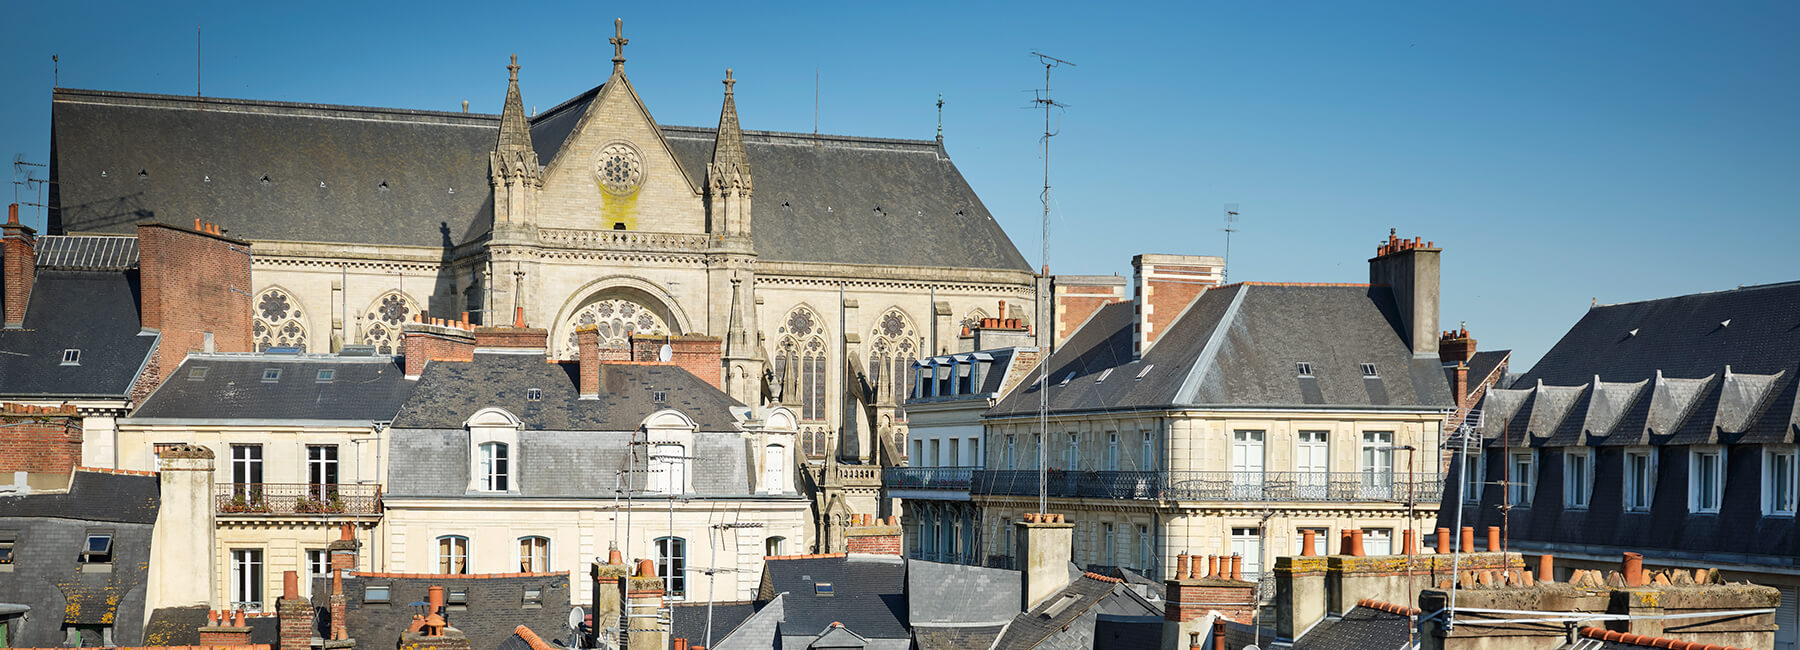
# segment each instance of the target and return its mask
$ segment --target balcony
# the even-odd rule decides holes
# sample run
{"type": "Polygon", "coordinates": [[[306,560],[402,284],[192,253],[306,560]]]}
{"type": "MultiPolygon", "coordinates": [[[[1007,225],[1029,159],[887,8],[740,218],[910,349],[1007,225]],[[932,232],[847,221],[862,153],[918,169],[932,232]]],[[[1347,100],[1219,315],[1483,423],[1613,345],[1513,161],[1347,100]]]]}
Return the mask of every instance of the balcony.
{"type": "MultiPolygon", "coordinates": [[[[1272,502],[1376,502],[1436,504],[1441,498],[1444,473],[1283,472],[1133,471],[1069,471],[1053,470],[1048,473],[1045,489],[1049,497],[1199,501],[1272,502]]],[[[971,495],[1034,496],[1038,495],[1038,472],[1034,470],[975,470],[968,482],[971,495]]]]}
{"type": "Polygon", "coordinates": [[[884,469],[884,484],[889,489],[948,490],[967,491],[970,487],[972,474],[978,470],[974,467],[892,467],[884,469]]]}
{"type": "Polygon", "coordinates": [[[222,515],[265,515],[280,516],[303,515],[379,515],[381,511],[381,492],[379,484],[285,484],[257,483],[253,484],[223,484],[215,487],[215,510],[222,515]]]}

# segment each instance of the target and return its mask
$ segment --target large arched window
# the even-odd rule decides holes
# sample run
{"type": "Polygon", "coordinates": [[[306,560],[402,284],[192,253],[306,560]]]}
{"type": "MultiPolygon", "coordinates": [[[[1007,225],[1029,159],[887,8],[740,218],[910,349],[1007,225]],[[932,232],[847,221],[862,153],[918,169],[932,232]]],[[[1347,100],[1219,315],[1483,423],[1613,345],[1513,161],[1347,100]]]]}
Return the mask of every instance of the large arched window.
{"type": "Polygon", "coordinates": [[[534,573],[549,572],[548,554],[549,546],[549,538],[541,536],[528,536],[519,538],[519,564],[521,572],[534,573]]]}
{"type": "Polygon", "coordinates": [[[448,535],[437,538],[438,546],[439,574],[468,574],[469,541],[467,537],[456,535],[448,535]]]}
{"type": "Polygon", "coordinates": [[[655,539],[657,558],[657,575],[665,581],[666,589],[671,598],[679,599],[685,596],[686,540],[678,537],[662,537],[655,539]]]}
{"type": "Polygon", "coordinates": [[[362,315],[362,343],[375,346],[377,355],[401,354],[402,335],[400,330],[403,324],[412,320],[420,311],[414,302],[398,291],[390,291],[377,298],[362,315]]]}
{"type": "Polygon", "coordinates": [[[656,311],[630,299],[618,297],[603,297],[586,305],[574,313],[565,327],[568,333],[562,352],[562,358],[575,358],[577,354],[577,339],[575,331],[579,327],[593,325],[599,334],[600,348],[609,349],[629,350],[631,335],[664,335],[673,333],[665,317],[656,311]]]}
{"type": "Polygon", "coordinates": [[[273,347],[293,347],[305,350],[307,335],[303,311],[296,299],[284,289],[270,288],[261,293],[254,302],[255,319],[253,333],[257,352],[265,351],[273,347]]]}
{"type": "Polygon", "coordinates": [[[891,308],[878,320],[871,337],[869,368],[871,382],[878,387],[884,375],[890,380],[889,392],[896,405],[896,420],[905,420],[904,404],[912,384],[911,366],[917,361],[922,343],[910,319],[897,308],[891,308]]]}
{"type": "Polygon", "coordinates": [[[773,369],[779,386],[789,386],[788,373],[797,373],[797,396],[782,395],[782,401],[799,407],[800,418],[808,420],[821,420],[825,418],[826,407],[825,386],[828,352],[822,320],[809,307],[799,306],[790,311],[777,331],[777,351],[773,369]]]}

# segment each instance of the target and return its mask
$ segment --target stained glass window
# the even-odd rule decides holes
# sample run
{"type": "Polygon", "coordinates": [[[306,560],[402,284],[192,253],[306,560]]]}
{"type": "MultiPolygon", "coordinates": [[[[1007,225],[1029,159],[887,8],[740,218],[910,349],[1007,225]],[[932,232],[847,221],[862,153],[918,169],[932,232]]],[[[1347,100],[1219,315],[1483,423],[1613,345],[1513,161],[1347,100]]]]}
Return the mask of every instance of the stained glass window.
{"type": "Polygon", "coordinates": [[[420,312],[415,304],[405,296],[397,292],[388,292],[374,301],[363,315],[363,343],[375,346],[377,355],[402,354],[402,341],[401,326],[412,319],[420,312]]]}
{"type": "Polygon", "coordinates": [[[273,347],[296,347],[305,350],[307,337],[303,312],[297,300],[283,289],[271,288],[261,293],[253,303],[255,318],[253,333],[257,351],[265,351],[273,347]]]}
{"type": "Polygon", "coordinates": [[[825,418],[826,407],[825,390],[827,350],[821,319],[809,308],[801,306],[790,311],[777,332],[777,352],[773,370],[779,386],[787,386],[787,373],[796,373],[798,395],[794,396],[782,395],[783,402],[799,406],[801,418],[807,420],[821,420],[825,418]]]}
{"type": "Polygon", "coordinates": [[[562,353],[562,358],[575,358],[577,354],[576,328],[591,325],[597,328],[601,349],[629,349],[631,335],[665,335],[671,332],[664,319],[654,311],[628,299],[611,298],[598,300],[587,305],[573,315],[567,325],[568,334],[562,353]]]}
{"type": "Polygon", "coordinates": [[[878,386],[884,376],[890,380],[889,390],[897,407],[895,414],[896,420],[905,421],[904,404],[911,387],[911,368],[918,358],[919,351],[923,344],[909,318],[897,308],[887,310],[878,321],[871,336],[872,342],[869,364],[872,382],[878,386]]]}

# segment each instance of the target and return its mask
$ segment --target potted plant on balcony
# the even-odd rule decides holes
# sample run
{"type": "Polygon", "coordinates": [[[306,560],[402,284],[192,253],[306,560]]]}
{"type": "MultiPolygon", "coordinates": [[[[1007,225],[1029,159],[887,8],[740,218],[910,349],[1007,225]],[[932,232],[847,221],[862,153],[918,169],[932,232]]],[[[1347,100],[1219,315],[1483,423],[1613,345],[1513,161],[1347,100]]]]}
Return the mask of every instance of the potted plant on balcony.
{"type": "Polygon", "coordinates": [[[221,505],[220,510],[225,513],[244,513],[267,512],[267,507],[263,500],[261,491],[236,491],[230,499],[221,505]]]}
{"type": "Polygon", "coordinates": [[[326,504],[323,502],[310,496],[306,496],[296,501],[294,507],[294,512],[299,513],[313,514],[326,512],[326,504]]]}
{"type": "Polygon", "coordinates": [[[340,514],[346,512],[347,506],[339,494],[334,491],[323,504],[324,512],[336,514],[340,514]]]}

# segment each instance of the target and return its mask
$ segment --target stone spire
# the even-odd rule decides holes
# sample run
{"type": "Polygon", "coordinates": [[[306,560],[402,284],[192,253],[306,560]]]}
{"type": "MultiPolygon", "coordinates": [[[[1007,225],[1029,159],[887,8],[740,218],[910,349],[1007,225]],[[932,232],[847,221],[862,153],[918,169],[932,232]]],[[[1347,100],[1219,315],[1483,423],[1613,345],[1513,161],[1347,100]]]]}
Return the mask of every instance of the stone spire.
{"type": "Polygon", "coordinates": [[[712,159],[712,165],[727,173],[734,172],[741,174],[747,185],[750,175],[750,168],[745,149],[734,98],[734,86],[736,82],[729,68],[724,80],[725,90],[721,114],[716,134],[715,146],[712,159]]]}
{"type": "Polygon", "coordinates": [[[735,78],[729,68],[723,82],[726,88],[712,157],[707,174],[714,231],[720,235],[747,237],[751,234],[750,220],[751,216],[750,202],[753,195],[752,175],[735,106],[734,93],[735,78]]]}
{"type": "Polygon", "coordinates": [[[752,356],[745,316],[742,305],[741,286],[742,280],[733,277],[731,281],[731,293],[730,318],[728,328],[725,353],[727,357],[740,356],[746,357],[752,356]]]}
{"type": "Polygon", "coordinates": [[[521,68],[517,62],[517,55],[513,53],[509,66],[509,83],[502,114],[500,128],[496,150],[510,153],[532,149],[528,122],[523,109],[518,73],[521,68]]]}
{"type": "Polygon", "coordinates": [[[496,144],[490,159],[490,175],[494,193],[495,219],[497,224],[525,223],[535,217],[536,191],[541,185],[539,162],[530,136],[529,123],[524,112],[518,78],[519,67],[515,53],[508,64],[509,82],[496,144]]]}

